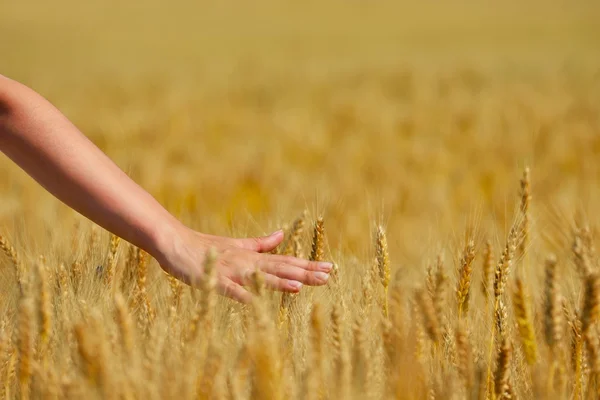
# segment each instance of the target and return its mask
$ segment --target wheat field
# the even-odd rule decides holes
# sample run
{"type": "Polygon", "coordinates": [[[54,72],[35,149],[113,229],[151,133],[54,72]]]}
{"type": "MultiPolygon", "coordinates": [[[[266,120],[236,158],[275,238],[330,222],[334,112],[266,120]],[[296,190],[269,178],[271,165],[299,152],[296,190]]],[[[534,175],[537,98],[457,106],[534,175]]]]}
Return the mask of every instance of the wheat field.
{"type": "Polygon", "coordinates": [[[327,1],[173,1],[92,2],[26,0],[0,3],[0,73],[26,83],[51,101],[138,183],[189,226],[202,232],[239,237],[261,235],[284,227],[287,237],[277,252],[336,263],[331,281],[324,287],[306,287],[296,296],[266,291],[258,273],[249,289],[256,294],[254,304],[244,306],[215,294],[210,256],[201,288],[193,289],[170,278],[149,255],[86,220],[51,196],[6,157],[0,157],[0,394],[7,399],[559,399],[600,399],[600,269],[598,253],[600,149],[600,6],[593,1],[457,2],[327,1]]]}

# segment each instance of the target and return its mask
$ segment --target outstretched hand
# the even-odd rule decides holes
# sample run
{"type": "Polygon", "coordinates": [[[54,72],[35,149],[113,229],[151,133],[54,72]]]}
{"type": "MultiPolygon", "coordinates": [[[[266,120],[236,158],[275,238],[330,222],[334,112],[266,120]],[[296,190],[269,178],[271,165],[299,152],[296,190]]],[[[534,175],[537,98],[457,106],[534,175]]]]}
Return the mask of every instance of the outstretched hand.
{"type": "Polygon", "coordinates": [[[215,265],[218,293],[244,303],[249,303],[253,295],[243,287],[249,283],[251,274],[257,270],[263,272],[266,287],[272,290],[295,293],[300,291],[304,284],[314,286],[326,284],[333,265],[328,262],[315,262],[289,256],[270,254],[283,240],[285,234],[280,230],[268,236],[254,238],[240,239],[208,235],[184,227],[184,232],[178,235],[172,247],[163,260],[159,260],[161,267],[168,273],[188,284],[199,281],[202,276],[204,261],[209,249],[215,249],[217,257],[215,265]]]}
{"type": "Polygon", "coordinates": [[[202,277],[204,260],[209,249],[214,248],[217,253],[216,267],[217,285],[219,293],[242,302],[250,302],[252,295],[243,288],[255,270],[264,271],[266,287],[279,291],[298,292],[303,284],[324,285],[333,266],[329,263],[313,262],[292,257],[267,254],[283,241],[283,231],[262,238],[236,239],[202,234],[185,227],[148,193],[127,175],[58,110],[44,98],[25,85],[0,75],[0,150],[5,154],[58,199],[107,230],[150,253],[166,272],[187,283],[198,282],[202,277]]]}

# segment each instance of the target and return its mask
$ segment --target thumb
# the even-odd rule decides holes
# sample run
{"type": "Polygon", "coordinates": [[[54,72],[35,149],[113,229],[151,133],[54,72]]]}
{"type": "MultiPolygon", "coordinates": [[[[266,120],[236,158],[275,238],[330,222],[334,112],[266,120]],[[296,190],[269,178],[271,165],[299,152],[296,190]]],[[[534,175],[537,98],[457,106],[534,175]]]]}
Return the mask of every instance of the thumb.
{"type": "Polygon", "coordinates": [[[279,230],[267,236],[251,238],[242,240],[242,247],[244,248],[262,253],[271,251],[277,247],[284,239],[284,232],[281,230],[279,230]]]}

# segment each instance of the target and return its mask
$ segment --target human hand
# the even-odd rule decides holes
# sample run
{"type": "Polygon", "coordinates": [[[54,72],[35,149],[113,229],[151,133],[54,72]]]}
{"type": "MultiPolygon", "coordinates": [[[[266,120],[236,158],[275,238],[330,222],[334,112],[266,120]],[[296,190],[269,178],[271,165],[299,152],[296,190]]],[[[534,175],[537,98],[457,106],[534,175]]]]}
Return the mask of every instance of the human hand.
{"type": "Polygon", "coordinates": [[[333,265],[266,253],[277,247],[283,239],[283,232],[278,232],[266,237],[254,239],[236,239],[202,234],[185,227],[146,191],[138,185],[56,108],[33,90],[0,74],[0,150],[61,201],[102,227],[152,255],[165,271],[189,284],[200,281],[206,253],[213,247],[217,252],[216,269],[218,292],[242,302],[250,302],[251,294],[242,287],[256,269],[264,272],[266,286],[278,291],[298,292],[303,284],[324,285],[333,265]]]}
{"type": "Polygon", "coordinates": [[[240,239],[208,235],[182,227],[162,259],[158,260],[162,268],[168,273],[188,284],[199,281],[202,277],[204,261],[208,252],[212,247],[216,252],[215,268],[218,293],[244,303],[250,303],[253,294],[242,287],[249,284],[252,273],[257,270],[264,272],[265,286],[271,290],[298,293],[304,284],[314,286],[325,285],[333,265],[328,262],[316,262],[288,256],[268,254],[283,241],[284,234],[281,230],[264,237],[240,239]]]}

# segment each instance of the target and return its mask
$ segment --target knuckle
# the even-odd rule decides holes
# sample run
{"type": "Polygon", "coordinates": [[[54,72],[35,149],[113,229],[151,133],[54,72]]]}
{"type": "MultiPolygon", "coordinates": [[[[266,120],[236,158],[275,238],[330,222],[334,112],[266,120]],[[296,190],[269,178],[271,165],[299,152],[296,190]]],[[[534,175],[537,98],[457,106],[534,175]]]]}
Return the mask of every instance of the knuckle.
{"type": "Polygon", "coordinates": [[[265,280],[265,283],[268,287],[273,288],[278,288],[280,284],[280,279],[276,277],[271,275],[265,280]]]}
{"type": "Polygon", "coordinates": [[[307,265],[307,269],[313,271],[318,269],[317,264],[317,262],[313,261],[309,261],[307,265]]]}
{"type": "Polygon", "coordinates": [[[305,282],[310,283],[312,283],[311,284],[315,282],[315,280],[314,276],[312,272],[307,270],[308,271],[305,271],[303,275],[304,275],[305,282]]]}
{"type": "Polygon", "coordinates": [[[243,239],[235,239],[230,242],[230,244],[231,246],[237,248],[244,248],[246,243],[247,242],[243,239]]]}
{"type": "Polygon", "coordinates": [[[284,263],[276,263],[274,267],[274,272],[279,276],[285,273],[286,271],[286,267],[284,263]]]}
{"type": "Polygon", "coordinates": [[[276,287],[276,288],[281,289],[286,287],[286,283],[287,281],[286,279],[282,279],[277,277],[274,278],[274,283],[276,287]]]}

